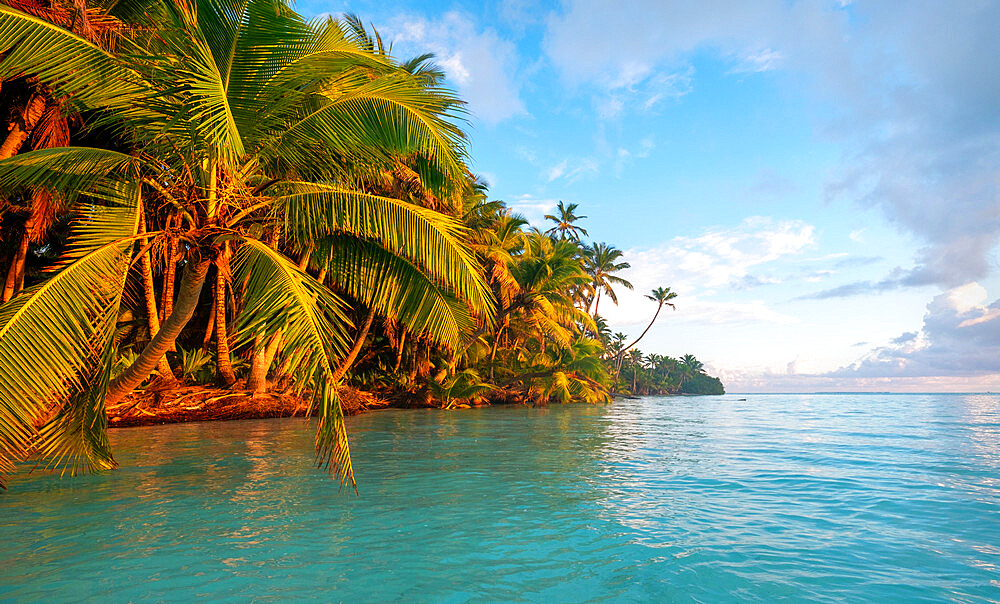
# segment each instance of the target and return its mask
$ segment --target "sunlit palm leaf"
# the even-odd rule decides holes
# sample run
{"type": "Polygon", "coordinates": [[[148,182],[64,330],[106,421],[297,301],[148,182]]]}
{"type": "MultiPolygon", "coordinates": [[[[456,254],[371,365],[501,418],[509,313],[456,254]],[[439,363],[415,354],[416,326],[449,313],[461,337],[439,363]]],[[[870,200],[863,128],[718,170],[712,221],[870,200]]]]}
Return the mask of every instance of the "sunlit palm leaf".
{"type": "Polygon", "coordinates": [[[380,315],[405,325],[412,333],[425,334],[434,340],[453,349],[459,348],[465,334],[473,330],[475,325],[467,306],[424,275],[414,264],[367,241],[341,238],[330,248],[328,280],[380,315]]]}
{"type": "Polygon", "coordinates": [[[341,479],[354,485],[354,479],[336,384],[331,384],[330,377],[338,359],[343,358],[348,342],[344,328],[350,324],[343,312],[343,304],[333,293],[278,252],[255,240],[246,240],[237,250],[233,261],[234,282],[243,284],[244,309],[238,320],[237,345],[248,344],[261,334],[267,337],[280,333],[283,351],[290,373],[302,384],[308,383],[312,390],[312,410],[319,418],[316,446],[319,463],[341,479]]]}
{"type": "Polygon", "coordinates": [[[65,147],[38,150],[21,153],[0,162],[0,190],[11,191],[22,188],[29,189],[44,189],[64,196],[71,202],[80,195],[92,194],[100,196],[114,183],[130,180],[134,182],[137,177],[138,160],[132,156],[109,150],[81,147],[65,147]]]}
{"type": "Polygon", "coordinates": [[[127,107],[146,90],[141,78],[119,59],[87,41],[49,22],[0,5],[0,81],[29,74],[50,88],[60,97],[66,97],[66,110],[73,111],[83,108],[112,107],[127,107]]]}
{"type": "Polygon", "coordinates": [[[101,246],[78,259],[46,282],[21,294],[0,308],[0,457],[6,458],[0,462],[9,468],[12,453],[29,451],[36,435],[34,426],[47,419],[52,406],[95,387],[92,379],[103,365],[105,348],[116,321],[124,283],[124,275],[133,242],[119,240],[101,246]]]}
{"type": "Polygon", "coordinates": [[[287,229],[300,241],[314,241],[326,235],[341,232],[376,241],[390,252],[412,260],[441,285],[445,285],[469,304],[475,313],[488,317],[494,316],[492,296],[482,276],[482,268],[461,240],[468,235],[463,227],[449,216],[394,199],[365,194],[330,186],[299,183],[293,185],[294,192],[278,197],[275,201],[276,208],[283,213],[287,229]]]}

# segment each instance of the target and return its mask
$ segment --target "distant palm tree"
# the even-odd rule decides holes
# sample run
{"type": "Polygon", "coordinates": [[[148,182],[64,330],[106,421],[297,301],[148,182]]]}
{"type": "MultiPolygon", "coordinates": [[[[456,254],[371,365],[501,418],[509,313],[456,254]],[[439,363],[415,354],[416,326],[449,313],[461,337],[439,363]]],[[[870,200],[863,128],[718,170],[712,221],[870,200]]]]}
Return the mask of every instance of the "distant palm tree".
{"type": "Polygon", "coordinates": [[[581,233],[588,236],[587,230],[574,224],[577,221],[588,216],[578,216],[574,214],[579,204],[573,203],[564,206],[564,202],[559,201],[556,209],[559,216],[553,215],[544,215],[545,219],[553,221],[556,225],[544,232],[549,235],[554,235],[558,233],[559,239],[569,239],[575,241],[579,241],[581,233]]]}
{"type": "Polygon", "coordinates": [[[702,373],[704,368],[703,363],[697,359],[694,355],[686,354],[679,359],[679,366],[682,371],[682,382],[685,381],[694,375],[702,373]]]}
{"type": "Polygon", "coordinates": [[[665,288],[661,287],[652,290],[651,294],[646,296],[649,300],[658,302],[658,307],[656,312],[650,323],[638,338],[630,344],[622,349],[618,356],[617,371],[620,371],[622,359],[622,354],[636,345],[646,334],[655,322],[663,306],[666,305],[676,310],[675,305],[669,301],[677,297],[676,293],[671,291],[669,287],[665,288]]]}
{"type": "Polygon", "coordinates": [[[616,261],[623,256],[623,252],[615,247],[602,242],[585,247],[585,264],[593,280],[594,300],[592,314],[596,318],[602,291],[606,293],[617,306],[618,301],[612,285],[617,284],[630,290],[634,288],[630,282],[613,274],[619,271],[630,268],[630,263],[616,261]]]}

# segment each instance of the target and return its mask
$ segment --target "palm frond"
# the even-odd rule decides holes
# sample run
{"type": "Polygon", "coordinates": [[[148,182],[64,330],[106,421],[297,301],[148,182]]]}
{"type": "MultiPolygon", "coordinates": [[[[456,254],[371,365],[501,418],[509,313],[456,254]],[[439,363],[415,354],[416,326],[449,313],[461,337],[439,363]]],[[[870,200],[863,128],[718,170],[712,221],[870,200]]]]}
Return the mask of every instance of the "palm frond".
{"type": "Polygon", "coordinates": [[[350,323],[343,311],[344,304],[333,293],[278,252],[257,240],[247,239],[236,251],[233,264],[234,283],[243,283],[244,308],[237,322],[237,345],[248,344],[261,334],[267,339],[280,333],[283,351],[290,373],[302,383],[309,383],[313,392],[310,413],[315,412],[319,417],[316,444],[318,463],[341,478],[341,485],[348,481],[355,486],[347,440],[336,385],[330,379],[338,359],[343,358],[348,340],[345,329],[350,323]]]}
{"type": "Polygon", "coordinates": [[[275,199],[275,205],[284,216],[286,230],[301,241],[314,241],[339,232],[376,241],[389,252],[406,258],[418,265],[440,285],[445,286],[469,303],[474,312],[490,319],[495,311],[492,296],[482,276],[482,270],[475,258],[462,241],[468,234],[461,224],[445,215],[394,199],[361,193],[334,186],[305,183],[290,184],[291,192],[275,199]]]}
{"type": "MultiPolygon", "coordinates": [[[[24,292],[0,308],[0,466],[9,471],[12,460],[26,457],[39,436],[34,426],[42,423],[59,404],[75,404],[70,400],[78,394],[96,388],[93,377],[98,375],[107,360],[105,353],[110,338],[113,334],[124,285],[124,278],[133,241],[125,238],[107,243],[82,256],[44,283],[24,292]]],[[[52,441],[51,434],[38,442],[52,441]]]]}
{"type": "Polygon", "coordinates": [[[66,98],[66,109],[71,112],[84,108],[113,107],[124,108],[129,106],[147,89],[141,77],[116,57],[84,39],[43,19],[0,5],[0,81],[28,75],[47,85],[57,96],[66,98]]]}
{"type": "Polygon", "coordinates": [[[82,147],[63,147],[59,148],[42,149],[21,153],[0,162],[0,190],[9,191],[20,189],[38,190],[42,189],[62,195],[71,203],[79,196],[91,193],[101,197],[114,183],[137,179],[139,160],[123,153],[101,149],[82,147]]]}
{"type": "Polygon", "coordinates": [[[381,316],[402,323],[413,333],[426,335],[435,341],[456,350],[462,342],[465,334],[472,331],[475,325],[467,306],[422,273],[418,267],[405,259],[390,253],[372,242],[356,239],[338,238],[330,248],[328,280],[381,316]]]}

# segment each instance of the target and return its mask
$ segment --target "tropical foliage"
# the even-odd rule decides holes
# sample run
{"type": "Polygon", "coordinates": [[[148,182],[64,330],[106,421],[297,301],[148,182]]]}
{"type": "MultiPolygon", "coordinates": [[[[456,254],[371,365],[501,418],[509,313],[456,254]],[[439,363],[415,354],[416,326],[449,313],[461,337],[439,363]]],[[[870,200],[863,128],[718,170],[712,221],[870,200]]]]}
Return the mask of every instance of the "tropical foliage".
{"type": "MultiPolygon", "coordinates": [[[[91,8],[80,2],[43,4],[34,0],[0,0],[0,86],[0,106],[11,122],[0,148],[0,238],[7,253],[0,321],[0,477],[29,457],[71,473],[116,466],[107,438],[107,411],[137,388],[167,389],[182,381],[208,382],[252,393],[287,391],[309,397],[317,425],[317,462],[351,485],[355,484],[338,391],[342,382],[407,394],[409,399],[455,408],[488,400],[526,402],[608,401],[615,391],[639,391],[638,373],[626,384],[633,350],[614,340],[598,312],[601,294],[617,303],[615,288],[632,286],[616,274],[629,266],[614,246],[582,243],[577,204],[559,204],[552,229],[542,233],[488,194],[467,168],[462,106],[427,55],[401,62],[355,17],[306,21],[282,0],[124,0],[91,8]]],[[[653,293],[659,310],[676,295],[668,289],[653,293]]],[[[677,391],[682,380],[660,382],[660,391],[677,391]]]]}

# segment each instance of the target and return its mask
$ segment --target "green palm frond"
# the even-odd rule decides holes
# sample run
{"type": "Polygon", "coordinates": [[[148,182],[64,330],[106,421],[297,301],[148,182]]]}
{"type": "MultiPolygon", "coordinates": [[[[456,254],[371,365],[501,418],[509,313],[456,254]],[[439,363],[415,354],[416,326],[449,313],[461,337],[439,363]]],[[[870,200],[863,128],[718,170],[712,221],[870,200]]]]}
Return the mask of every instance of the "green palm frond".
{"type": "Polygon", "coordinates": [[[141,77],[116,57],[80,37],[49,22],[0,5],[0,80],[29,75],[49,87],[57,96],[66,98],[65,110],[74,111],[84,108],[112,107],[127,108],[147,90],[141,77]]]}
{"type": "Polygon", "coordinates": [[[70,203],[77,197],[88,193],[106,198],[108,190],[117,188],[116,183],[136,180],[138,173],[139,160],[123,153],[101,149],[82,147],[62,147],[36,150],[18,154],[5,160],[0,160],[0,190],[9,191],[20,189],[43,189],[65,196],[70,203]]]}
{"type": "Polygon", "coordinates": [[[80,393],[100,388],[92,380],[100,375],[107,360],[105,352],[113,333],[124,288],[124,276],[134,241],[130,238],[107,243],[85,254],[44,283],[24,292],[0,308],[0,465],[9,470],[13,455],[30,451],[38,435],[33,427],[45,419],[54,405],[76,404],[70,400],[80,393]]]}
{"type": "Polygon", "coordinates": [[[343,311],[343,304],[333,293],[278,252],[257,240],[247,239],[236,251],[233,263],[234,283],[243,283],[244,309],[238,320],[237,345],[249,344],[259,335],[270,336],[280,334],[284,356],[290,373],[302,384],[308,383],[313,391],[310,411],[319,417],[316,446],[319,464],[341,478],[341,485],[349,481],[354,487],[354,480],[342,411],[337,393],[337,385],[331,382],[330,376],[347,347],[348,338],[344,330],[350,323],[343,311]]]}
{"type": "Polygon", "coordinates": [[[461,178],[464,135],[455,122],[458,102],[448,90],[427,88],[411,75],[398,71],[372,80],[362,71],[347,72],[327,83],[312,98],[313,107],[262,149],[262,156],[304,167],[320,164],[316,155],[318,151],[348,158],[361,165],[369,162],[390,164],[394,157],[417,154],[427,158],[426,167],[420,166],[419,174],[424,182],[436,179],[439,173],[456,180],[461,178]]]}
{"type": "Polygon", "coordinates": [[[467,306],[422,273],[416,265],[368,241],[339,238],[330,249],[328,279],[338,287],[373,310],[379,315],[403,324],[412,332],[427,335],[432,339],[453,349],[459,348],[465,334],[472,331],[475,325],[467,306]]]}
{"type": "Polygon", "coordinates": [[[468,234],[462,225],[446,215],[395,199],[366,194],[332,186],[295,182],[291,192],[275,199],[275,205],[283,215],[287,231],[300,241],[314,241],[338,232],[376,241],[389,252],[409,259],[418,265],[438,283],[447,287],[468,303],[475,313],[491,319],[494,311],[492,296],[483,278],[481,267],[462,241],[468,234]]]}
{"type": "Polygon", "coordinates": [[[229,103],[225,81],[203,27],[199,27],[198,12],[194,4],[185,2],[165,2],[164,18],[156,35],[157,44],[150,52],[162,55],[143,62],[142,68],[149,81],[157,83],[158,93],[144,96],[128,119],[129,135],[147,146],[146,151],[161,159],[173,155],[178,149],[198,157],[209,157],[235,163],[246,151],[229,103]]]}

